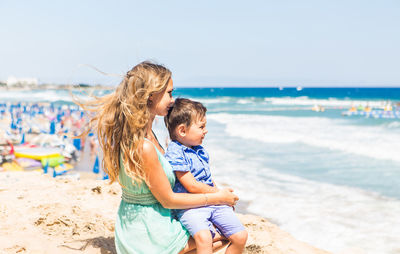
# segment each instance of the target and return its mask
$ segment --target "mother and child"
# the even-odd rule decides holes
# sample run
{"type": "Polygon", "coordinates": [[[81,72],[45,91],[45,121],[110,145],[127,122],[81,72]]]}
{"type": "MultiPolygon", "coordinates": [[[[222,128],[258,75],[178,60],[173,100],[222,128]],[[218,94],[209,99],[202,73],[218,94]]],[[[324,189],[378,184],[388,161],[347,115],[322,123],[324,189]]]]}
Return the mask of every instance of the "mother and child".
{"type": "Polygon", "coordinates": [[[114,92],[81,105],[85,109],[93,112],[93,117],[90,121],[90,128],[96,129],[100,145],[103,151],[103,166],[111,181],[118,181],[122,188],[122,198],[118,211],[115,227],[115,244],[117,253],[129,254],[138,253],[211,253],[222,246],[226,241],[230,242],[225,253],[242,253],[248,236],[247,232],[234,213],[232,208],[239,199],[230,188],[219,189],[211,178],[208,154],[201,145],[206,133],[206,109],[201,103],[186,99],[174,100],[172,96],[173,86],[171,71],[161,65],[146,61],[134,66],[126,75],[114,92]],[[152,130],[153,122],[156,116],[163,116],[171,139],[166,153],[152,130]]]}

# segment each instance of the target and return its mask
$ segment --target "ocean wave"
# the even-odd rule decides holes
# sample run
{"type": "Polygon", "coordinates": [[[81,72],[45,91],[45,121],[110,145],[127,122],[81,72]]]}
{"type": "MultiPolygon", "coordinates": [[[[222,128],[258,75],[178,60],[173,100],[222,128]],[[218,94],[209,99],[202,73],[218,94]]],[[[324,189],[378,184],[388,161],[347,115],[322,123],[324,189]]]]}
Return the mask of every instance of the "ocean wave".
{"type": "Polygon", "coordinates": [[[345,107],[347,108],[353,106],[360,106],[360,105],[364,107],[368,105],[371,107],[376,107],[380,108],[384,107],[387,103],[387,101],[379,100],[355,100],[347,99],[343,100],[330,98],[331,99],[313,99],[306,97],[286,97],[284,98],[265,98],[264,100],[269,103],[273,105],[288,105],[305,106],[309,106],[318,105],[328,107],[345,107]]]}
{"type": "Polygon", "coordinates": [[[400,128],[400,121],[392,121],[394,122],[385,123],[384,126],[390,129],[396,129],[400,128]]]}
{"type": "MultiPolygon", "coordinates": [[[[218,104],[231,103],[234,98],[232,97],[225,97],[211,98],[193,97],[189,96],[188,98],[192,99],[193,100],[198,101],[206,105],[218,104]]],[[[185,98],[187,97],[185,96],[181,96],[185,98]]]]}
{"type": "Polygon", "coordinates": [[[354,100],[349,98],[347,99],[337,99],[333,98],[321,99],[313,99],[306,96],[300,97],[268,97],[264,98],[246,97],[227,97],[209,98],[193,97],[192,99],[203,103],[206,105],[224,104],[231,105],[237,104],[242,105],[251,105],[276,106],[304,107],[311,107],[315,105],[318,105],[331,108],[338,108],[340,109],[349,108],[353,106],[361,106],[365,107],[368,106],[375,108],[382,108],[387,105],[388,101],[382,100],[354,100]]]}
{"type": "Polygon", "coordinates": [[[400,139],[400,133],[398,130],[389,132],[388,129],[382,126],[367,126],[353,125],[346,119],[333,119],[318,117],[290,117],[278,116],[256,115],[235,115],[223,113],[209,114],[207,118],[226,124],[226,130],[230,135],[248,139],[253,139],[269,143],[294,143],[298,142],[315,147],[319,147],[377,159],[390,160],[400,162],[400,157],[397,152],[400,151],[400,142],[393,142],[400,139]]]}
{"type": "MultiPolygon", "coordinates": [[[[306,96],[296,97],[233,97],[229,96],[209,97],[200,97],[191,95],[187,96],[182,94],[183,97],[188,97],[194,100],[202,102],[207,106],[221,106],[225,105],[229,106],[236,105],[247,106],[262,105],[262,108],[281,106],[292,107],[310,107],[317,105],[333,108],[348,108],[352,106],[368,106],[378,108],[383,108],[387,103],[387,101],[381,100],[353,100],[349,98],[345,99],[328,98],[326,99],[313,99],[306,96]]],[[[49,102],[62,101],[73,101],[68,90],[42,90],[2,91],[0,95],[0,100],[5,101],[21,101],[34,102],[45,101],[49,102]]],[[[109,92],[109,90],[93,90],[99,97],[109,92]]],[[[88,94],[82,93],[80,97],[88,98],[88,94]]]]}
{"type": "Polygon", "coordinates": [[[267,168],[265,161],[260,161],[243,158],[242,154],[226,149],[218,143],[207,147],[211,156],[211,162],[214,178],[217,182],[232,187],[242,200],[248,204],[247,210],[252,213],[262,215],[292,234],[298,239],[309,243],[321,248],[337,253],[353,253],[348,250],[354,247],[363,251],[360,253],[387,253],[394,254],[399,247],[398,238],[400,231],[400,201],[392,198],[383,197],[373,192],[366,191],[356,188],[341,186],[308,180],[300,177],[280,173],[278,169],[267,168]]]}

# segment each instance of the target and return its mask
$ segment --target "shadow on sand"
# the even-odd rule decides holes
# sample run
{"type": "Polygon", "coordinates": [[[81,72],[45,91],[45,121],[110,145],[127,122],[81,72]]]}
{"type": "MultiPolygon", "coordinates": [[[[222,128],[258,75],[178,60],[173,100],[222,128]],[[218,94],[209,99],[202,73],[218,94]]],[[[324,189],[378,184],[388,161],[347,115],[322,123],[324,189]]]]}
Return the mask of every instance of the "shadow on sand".
{"type": "Polygon", "coordinates": [[[90,246],[94,248],[100,248],[101,254],[116,254],[115,246],[114,241],[114,237],[97,237],[93,238],[81,240],[78,240],[62,244],[61,246],[70,249],[74,250],[85,251],[86,248],[90,246]]]}

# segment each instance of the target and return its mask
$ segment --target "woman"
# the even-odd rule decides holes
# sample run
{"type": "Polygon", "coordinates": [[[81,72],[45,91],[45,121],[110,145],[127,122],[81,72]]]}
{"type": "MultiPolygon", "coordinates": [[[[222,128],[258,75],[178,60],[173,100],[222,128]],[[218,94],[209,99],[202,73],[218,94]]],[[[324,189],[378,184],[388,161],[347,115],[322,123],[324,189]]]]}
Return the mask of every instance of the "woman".
{"type": "Polygon", "coordinates": [[[152,130],[152,124],[156,115],[165,116],[174,103],[172,95],[173,83],[170,71],[163,66],[149,62],[142,62],[128,72],[121,83],[113,93],[81,106],[96,113],[89,123],[97,129],[98,138],[104,154],[103,167],[110,178],[111,182],[118,181],[122,187],[122,196],[115,227],[115,244],[117,253],[187,253],[195,248],[193,239],[189,238],[188,232],[171,215],[171,209],[181,209],[190,208],[213,204],[221,204],[234,205],[239,198],[229,189],[223,189],[216,193],[202,194],[174,193],[172,189],[175,181],[175,177],[169,164],[163,156],[164,152],[152,130]]]}

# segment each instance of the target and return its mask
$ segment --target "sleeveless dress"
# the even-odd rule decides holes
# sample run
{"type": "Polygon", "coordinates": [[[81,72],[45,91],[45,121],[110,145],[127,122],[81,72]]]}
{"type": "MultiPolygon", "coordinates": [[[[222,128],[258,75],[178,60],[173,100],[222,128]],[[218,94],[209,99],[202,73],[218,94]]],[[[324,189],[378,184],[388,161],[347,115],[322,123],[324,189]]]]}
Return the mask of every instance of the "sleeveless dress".
{"type": "MultiPolygon", "coordinates": [[[[143,182],[140,186],[133,185],[130,177],[126,174],[120,157],[120,165],[119,179],[122,185],[127,188],[122,188],[122,199],[119,208],[115,226],[115,245],[118,254],[164,254],[177,253],[185,247],[189,238],[189,234],[179,221],[175,220],[171,214],[171,210],[163,207],[152,194],[147,185],[143,182]]],[[[173,189],[175,181],[175,176],[169,163],[158,149],[154,146],[163,169],[173,189]]]]}

